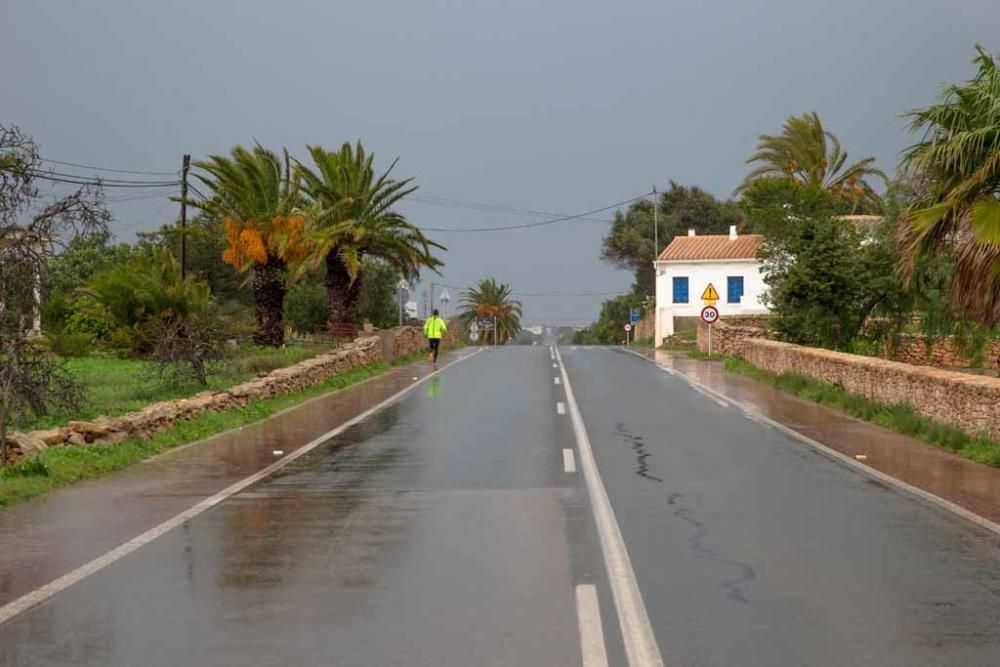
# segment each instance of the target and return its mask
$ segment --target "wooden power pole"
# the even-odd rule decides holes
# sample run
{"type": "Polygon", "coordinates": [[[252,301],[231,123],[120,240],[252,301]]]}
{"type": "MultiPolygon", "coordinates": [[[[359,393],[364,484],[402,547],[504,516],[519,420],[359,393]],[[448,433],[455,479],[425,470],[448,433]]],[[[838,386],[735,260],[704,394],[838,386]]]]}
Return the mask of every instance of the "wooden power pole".
{"type": "Polygon", "coordinates": [[[190,167],[190,154],[184,154],[182,160],[181,183],[181,213],[180,217],[181,225],[181,249],[180,254],[181,274],[182,280],[186,275],[187,266],[186,237],[187,212],[186,201],[188,194],[188,174],[190,167]]]}

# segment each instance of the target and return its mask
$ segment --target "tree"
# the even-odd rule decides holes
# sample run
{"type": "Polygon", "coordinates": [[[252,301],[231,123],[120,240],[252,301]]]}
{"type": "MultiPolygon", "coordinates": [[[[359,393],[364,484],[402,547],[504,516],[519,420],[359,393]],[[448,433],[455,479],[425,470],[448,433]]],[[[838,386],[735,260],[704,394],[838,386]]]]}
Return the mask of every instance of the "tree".
{"type": "MultiPolygon", "coordinates": [[[[743,226],[744,218],[739,208],[734,202],[722,201],[696,186],[683,186],[671,181],[668,190],[660,194],[657,215],[660,252],[674,236],[686,234],[690,227],[700,234],[727,234],[731,225],[743,226]]],[[[653,262],[657,250],[654,246],[653,204],[645,199],[630,205],[626,212],[616,211],[611,229],[602,241],[602,259],[618,267],[632,270],[635,275],[635,292],[646,294],[653,293],[653,262]]]]}
{"type": "Polygon", "coordinates": [[[400,276],[394,267],[381,260],[371,257],[363,259],[362,272],[364,279],[357,307],[357,321],[359,325],[368,319],[375,327],[388,328],[398,325],[397,284],[400,276]]]}
{"type": "Polygon", "coordinates": [[[194,162],[195,176],[211,190],[213,197],[203,200],[188,199],[189,204],[204,211],[211,217],[221,222],[227,244],[222,256],[224,261],[241,272],[249,271],[257,322],[254,340],[260,345],[279,346],[284,342],[283,303],[287,287],[287,266],[303,258],[305,252],[304,239],[306,219],[303,213],[298,178],[289,167],[289,158],[286,151],[283,161],[274,153],[258,145],[251,151],[239,146],[232,149],[230,157],[211,155],[207,160],[194,162]]]}
{"type": "Polygon", "coordinates": [[[43,414],[52,406],[75,407],[81,399],[80,386],[61,363],[50,355],[33,337],[34,316],[39,306],[41,286],[50,266],[50,250],[77,237],[106,232],[109,217],[100,187],[84,185],[70,195],[49,200],[43,199],[34,184],[41,168],[38,149],[33,139],[15,126],[0,124],[0,466],[8,463],[8,425],[17,423],[29,413],[43,414]]]}
{"type": "Polygon", "coordinates": [[[1000,68],[997,61],[979,45],[973,62],[977,71],[969,82],[944,87],[938,103],[909,113],[911,131],[924,133],[922,139],[904,153],[903,169],[918,184],[919,198],[900,220],[896,231],[901,249],[901,267],[907,279],[911,281],[921,261],[929,257],[952,254],[955,259],[955,270],[950,285],[951,298],[965,314],[988,328],[1000,323],[1000,68]]]}
{"type": "Polygon", "coordinates": [[[633,308],[643,308],[646,304],[647,295],[639,294],[633,292],[605,300],[602,304],[600,315],[598,321],[589,327],[574,334],[573,343],[586,345],[593,344],[616,344],[625,338],[624,324],[630,321],[630,315],[633,308]]]}
{"type": "Polygon", "coordinates": [[[839,215],[840,202],[832,194],[818,186],[796,184],[791,178],[763,178],[755,181],[745,190],[743,204],[749,218],[765,239],[761,252],[762,270],[768,290],[764,298],[774,313],[773,327],[785,340],[801,344],[845,349],[858,336],[868,317],[883,307],[888,308],[901,299],[901,286],[893,274],[891,256],[882,230],[868,237],[839,215]]]}
{"type": "Polygon", "coordinates": [[[377,257],[408,279],[417,277],[422,268],[438,269],[443,263],[433,255],[435,249],[444,250],[443,246],[428,239],[400,213],[391,209],[414,190],[411,179],[396,181],[390,177],[395,161],[380,175],[376,175],[373,156],[358,142],[355,147],[345,142],[339,151],[327,151],[314,145],[308,148],[316,171],[300,165],[303,191],[309,202],[310,231],[306,239],[308,250],[307,263],[312,270],[325,263],[331,331],[355,323],[364,277],[364,257],[377,257]]]}
{"type": "Polygon", "coordinates": [[[747,164],[760,163],[746,177],[736,192],[741,193],[756,179],[764,177],[789,177],[799,184],[826,189],[851,212],[867,211],[876,212],[881,209],[881,199],[868,182],[869,177],[877,177],[887,182],[885,174],[874,166],[875,157],[866,157],[847,165],[848,153],[842,149],[839,139],[831,132],[825,129],[817,113],[810,112],[799,116],[790,116],[785,122],[779,135],[760,134],[756,152],[746,160],[747,164]]]}
{"type": "MultiPolygon", "coordinates": [[[[512,293],[510,285],[499,283],[493,278],[480,280],[476,288],[469,288],[462,293],[460,319],[465,328],[476,318],[495,318],[497,342],[503,344],[515,338],[521,329],[522,306],[520,302],[512,299],[512,293]]],[[[486,331],[480,329],[479,338],[480,345],[493,340],[493,329],[486,331]]]]}

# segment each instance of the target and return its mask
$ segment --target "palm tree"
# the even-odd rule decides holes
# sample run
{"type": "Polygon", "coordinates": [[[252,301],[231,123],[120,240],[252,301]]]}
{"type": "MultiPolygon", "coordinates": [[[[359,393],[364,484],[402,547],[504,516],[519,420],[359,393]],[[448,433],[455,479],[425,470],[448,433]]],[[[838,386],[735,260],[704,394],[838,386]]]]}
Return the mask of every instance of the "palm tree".
{"type": "MultiPolygon", "coordinates": [[[[480,281],[476,288],[470,288],[463,292],[461,299],[462,310],[460,318],[464,326],[468,326],[474,318],[496,318],[497,343],[502,344],[515,338],[521,329],[520,322],[522,314],[522,307],[520,302],[511,299],[512,293],[509,285],[496,282],[492,277],[480,281]]],[[[494,336],[492,330],[481,330],[479,334],[479,343],[484,344],[494,336]]]]}
{"type": "Polygon", "coordinates": [[[868,182],[869,177],[875,176],[887,183],[886,175],[874,165],[875,157],[866,157],[847,166],[848,152],[842,149],[839,139],[830,131],[825,130],[817,113],[811,112],[798,116],[791,116],[784,122],[781,135],[760,135],[756,152],[746,160],[746,164],[759,163],[746,177],[736,192],[742,192],[753,180],[763,177],[789,177],[801,184],[824,188],[849,205],[852,213],[860,210],[880,210],[881,199],[868,182]]]}
{"type": "Polygon", "coordinates": [[[286,151],[283,161],[274,153],[258,145],[251,151],[239,146],[232,148],[231,157],[212,155],[205,161],[195,161],[194,166],[203,172],[193,174],[212,191],[212,196],[204,200],[187,200],[190,204],[221,220],[226,234],[227,246],[221,258],[241,272],[250,271],[257,323],[254,341],[261,345],[278,346],[284,343],[283,304],[287,286],[287,265],[301,258],[304,252],[305,217],[301,213],[301,201],[297,179],[289,168],[289,158],[286,151]]]}
{"type": "Polygon", "coordinates": [[[300,165],[303,192],[309,202],[310,231],[306,239],[308,254],[303,264],[313,269],[325,262],[330,331],[353,328],[363,277],[361,270],[364,257],[371,256],[383,260],[408,279],[416,278],[422,268],[436,269],[444,264],[432,254],[435,249],[445,250],[444,246],[429,240],[400,213],[392,210],[398,202],[418,188],[410,185],[412,179],[397,181],[389,177],[396,160],[378,177],[373,166],[374,158],[359,142],[354,146],[345,142],[339,151],[329,151],[313,146],[308,147],[316,171],[300,165]]]}
{"type": "Polygon", "coordinates": [[[902,247],[902,267],[907,278],[912,278],[921,258],[952,253],[956,263],[951,285],[952,298],[961,311],[990,328],[1000,320],[1000,64],[978,44],[974,63],[978,70],[973,79],[963,84],[946,86],[942,91],[939,103],[909,113],[911,132],[923,132],[923,139],[904,152],[903,168],[917,182],[921,196],[901,217],[896,231],[902,247]]]}

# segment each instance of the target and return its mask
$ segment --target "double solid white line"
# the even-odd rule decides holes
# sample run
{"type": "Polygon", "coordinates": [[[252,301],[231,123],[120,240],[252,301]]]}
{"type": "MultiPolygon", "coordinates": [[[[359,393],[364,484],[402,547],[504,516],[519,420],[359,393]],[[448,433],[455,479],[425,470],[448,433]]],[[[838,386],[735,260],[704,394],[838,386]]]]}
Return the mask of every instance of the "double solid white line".
{"type": "MultiPolygon", "coordinates": [[[[559,364],[568,406],[579,451],[579,458],[588,491],[616,609],[628,663],[633,667],[658,667],[664,665],[648,616],[622,534],[595,461],[587,432],[559,351],[554,352],[559,364]]],[[[601,661],[589,662],[587,657],[597,644],[597,639],[592,636],[594,625],[591,621],[585,631],[582,615],[580,620],[581,642],[585,665],[606,665],[606,655],[601,661]]],[[[580,608],[580,590],[578,587],[578,615],[586,612],[580,608]]],[[[603,657],[603,635],[600,640],[603,657]]]]}

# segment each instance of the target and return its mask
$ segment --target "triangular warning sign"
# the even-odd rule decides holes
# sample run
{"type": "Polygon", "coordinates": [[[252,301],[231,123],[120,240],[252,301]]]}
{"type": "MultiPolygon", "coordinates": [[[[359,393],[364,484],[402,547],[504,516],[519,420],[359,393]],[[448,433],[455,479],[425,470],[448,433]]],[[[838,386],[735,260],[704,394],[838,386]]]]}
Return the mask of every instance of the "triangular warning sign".
{"type": "Polygon", "coordinates": [[[709,283],[701,296],[701,300],[713,301],[717,301],[719,298],[718,292],[717,292],[712,283],[709,283]]]}

